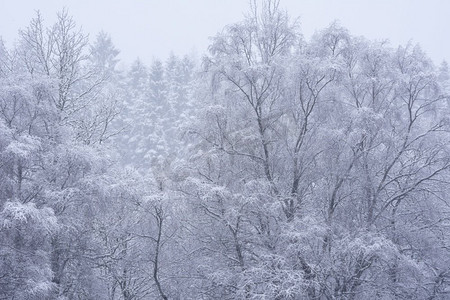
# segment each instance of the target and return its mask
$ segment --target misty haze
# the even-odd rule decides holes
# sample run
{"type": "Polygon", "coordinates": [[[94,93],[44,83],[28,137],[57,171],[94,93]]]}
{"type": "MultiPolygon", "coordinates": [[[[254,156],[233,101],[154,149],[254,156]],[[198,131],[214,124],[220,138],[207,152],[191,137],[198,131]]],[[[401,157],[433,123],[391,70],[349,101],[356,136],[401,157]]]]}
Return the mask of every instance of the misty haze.
{"type": "MultiPolygon", "coordinates": [[[[22,20],[20,15],[11,16],[11,28],[0,28],[0,300],[29,300],[252,299],[281,300],[450,299],[450,76],[448,64],[440,59],[449,54],[447,37],[441,35],[442,48],[427,49],[408,36],[408,42],[398,45],[388,37],[379,38],[353,33],[338,20],[305,33],[302,28],[309,26],[298,13],[286,9],[282,0],[245,1],[236,21],[228,9],[222,13],[231,19],[211,37],[203,36],[183,44],[169,38],[169,29],[160,28],[161,39],[188,48],[168,50],[153,40],[155,52],[150,53],[152,34],[127,33],[130,48],[142,53],[139,59],[115,45],[114,31],[87,32],[68,6],[49,16],[38,10],[12,38],[13,22],[22,20]]],[[[208,17],[199,13],[199,19],[185,22],[183,29],[207,27],[208,17]]],[[[202,9],[186,5],[186,14],[202,9]]],[[[93,3],[91,22],[97,12],[93,3]]]]}

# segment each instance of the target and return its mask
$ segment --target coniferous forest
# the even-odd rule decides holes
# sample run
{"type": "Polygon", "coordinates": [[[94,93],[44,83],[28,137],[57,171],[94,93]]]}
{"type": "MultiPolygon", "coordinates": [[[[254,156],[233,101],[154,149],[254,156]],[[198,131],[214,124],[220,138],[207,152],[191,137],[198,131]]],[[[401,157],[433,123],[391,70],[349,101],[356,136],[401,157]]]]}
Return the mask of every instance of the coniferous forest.
{"type": "Polygon", "coordinates": [[[119,52],[108,32],[89,38],[66,9],[59,13],[55,24],[47,24],[39,13],[20,32],[15,47],[6,47],[0,39],[0,299],[91,299],[96,300],[185,299],[450,299],[450,75],[447,64],[436,65],[417,44],[394,45],[355,36],[336,21],[306,40],[298,23],[274,0],[253,3],[241,21],[227,26],[211,40],[208,51],[200,59],[172,54],[165,60],[156,59],[149,65],[139,60],[119,71],[119,52]]]}

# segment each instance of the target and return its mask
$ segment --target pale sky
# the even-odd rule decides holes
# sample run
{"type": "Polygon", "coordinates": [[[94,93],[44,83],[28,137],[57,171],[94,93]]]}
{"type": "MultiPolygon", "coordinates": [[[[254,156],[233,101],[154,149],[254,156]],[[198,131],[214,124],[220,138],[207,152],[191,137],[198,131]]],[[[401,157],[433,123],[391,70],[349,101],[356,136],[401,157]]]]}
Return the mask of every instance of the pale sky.
{"type": "MultiPolygon", "coordinates": [[[[205,52],[209,43],[209,37],[213,36],[226,25],[241,20],[248,7],[248,0],[62,0],[0,0],[0,35],[9,47],[13,45],[19,29],[27,26],[30,20],[35,14],[35,10],[40,10],[47,25],[51,25],[58,11],[66,7],[78,25],[82,26],[85,33],[89,33],[92,40],[99,31],[103,30],[111,35],[113,42],[121,52],[120,58],[127,63],[139,57],[148,64],[154,57],[165,59],[171,51],[179,55],[195,52],[200,55],[205,52]]],[[[281,6],[287,9],[292,19],[299,17],[302,31],[307,40],[316,31],[324,28],[336,19],[354,35],[362,35],[371,39],[388,39],[394,47],[404,44],[410,40],[420,43],[422,47],[436,63],[450,59],[450,0],[281,0],[281,6]]]]}

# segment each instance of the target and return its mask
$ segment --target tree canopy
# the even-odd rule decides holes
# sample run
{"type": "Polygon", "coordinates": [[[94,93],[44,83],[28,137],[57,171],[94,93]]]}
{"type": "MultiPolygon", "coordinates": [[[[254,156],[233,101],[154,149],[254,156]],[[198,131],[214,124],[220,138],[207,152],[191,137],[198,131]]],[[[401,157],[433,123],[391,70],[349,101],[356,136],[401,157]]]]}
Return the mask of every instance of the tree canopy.
{"type": "Polygon", "coordinates": [[[450,138],[449,73],[446,62],[437,67],[417,44],[397,46],[354,36],[336,21],[307,40],[302,36],[299,24],[280,8],[279,0],[252,1],[243,21],[227,26],[211,40],[209,49],[202,59],[171,54],[166,61],[155,59],[149,66],[138,59],[130,66],[118,70],[119,51],[108,34],[102,31],[91,42],[66,10],[59,13],[56,22],[48,27],[39,13],[19,35],[19,41],[14,48],[6,48],[0,38],[0,299],[417,299],[448,299],[450,292],[450,202],[449,196],[450,138]]]}

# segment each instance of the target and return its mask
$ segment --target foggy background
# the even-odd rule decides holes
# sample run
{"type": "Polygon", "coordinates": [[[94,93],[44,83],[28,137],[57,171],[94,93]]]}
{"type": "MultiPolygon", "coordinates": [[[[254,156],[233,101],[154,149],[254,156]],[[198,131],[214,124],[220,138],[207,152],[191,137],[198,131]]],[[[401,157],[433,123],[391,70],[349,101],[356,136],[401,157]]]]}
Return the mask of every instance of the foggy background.
{"type": "MultiPolygon", "coordinates": [[[[242,20],[243,12],[247,11],[249,0],[170,0],[166,1],[148,0],[115,1],[103,0],[90,1],[58,0],[20,0],[14,1],[0,0],[0,26],[2,37],[8,46],[12,46],[20,28],[25,28],[38,8],[47,24],[52,24],[56,17],[56,12],[65,7],[80,27],[93,38],[99,31],[103,30],[111,35],[114,43],[121,52],[120,57],[124,63],[129,63],[138,57],[148,64],[154,57],[165,59],[172,50],[176,54],[203,54],[209,43],[209,37],[213,36],[228,24],[242,20]]],[[[285,0],[280,4],[286,8],[292,18],[299,17],[301,31],[307,40],[316,31],[324,28],[336,19],[354,35],[363,35],[370,39],[389,39],[392,47],[412,41],[420,44],[436,64],[449,59],[450,43],[448,36],[450,5],[449,1],[443,0],[382,0],[372,1],[350,0],[285,0]]]]}

